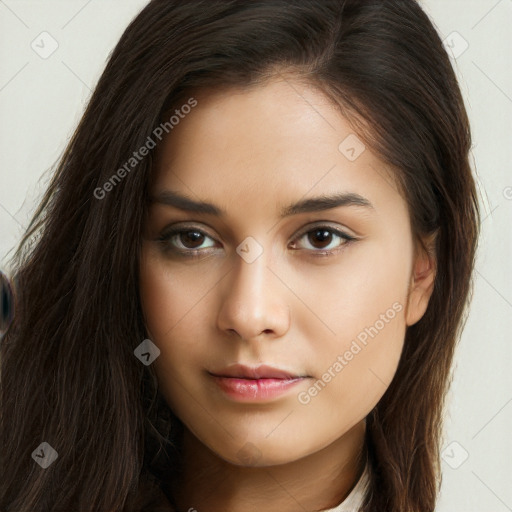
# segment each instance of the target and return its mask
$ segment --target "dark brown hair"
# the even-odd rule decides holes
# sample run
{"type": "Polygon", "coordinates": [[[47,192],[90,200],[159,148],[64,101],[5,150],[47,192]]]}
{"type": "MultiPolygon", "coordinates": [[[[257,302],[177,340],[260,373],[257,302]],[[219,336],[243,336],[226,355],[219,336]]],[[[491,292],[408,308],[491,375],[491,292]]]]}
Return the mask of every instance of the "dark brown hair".
{"type": "Polygon", "coordinates": [[[174,510],[154,491],[179,468],[180,421],[164,406],[151,365],[146,368],[134,355],[134,349],[147,337],[138,292],[140,242],[153,161],[153,150],[101,200],[93,194],[143,146],[166,114],[195,89],[259,86],[284,71],[319,88],[341,109],[370,148],[396,170],[396,178],[407,201],[415,238],[436,232],[437,275],[428,308],[422,320],[407,329],[404,348],[395,377],[382,399],[367,418],[367,446],[370,465],[370,484],[364,503],[364,512],[433,512],[440,483],[439,457],[443,408],[455,346],[465,321],[479,228],[478,204],[468,156],[471,144],[469,123],[454,71],[432,22],[414,0],[329,0],[300,2],[279,0],[152,0],[133,21],[116,46],[37,211],[14,256],[11,275],[14,286],[15,316],[1,343],[0,511],[84,511],[174,510]],[[55,448],[59,458],[45,470],[30,456],[43,441],[55,448]]]}

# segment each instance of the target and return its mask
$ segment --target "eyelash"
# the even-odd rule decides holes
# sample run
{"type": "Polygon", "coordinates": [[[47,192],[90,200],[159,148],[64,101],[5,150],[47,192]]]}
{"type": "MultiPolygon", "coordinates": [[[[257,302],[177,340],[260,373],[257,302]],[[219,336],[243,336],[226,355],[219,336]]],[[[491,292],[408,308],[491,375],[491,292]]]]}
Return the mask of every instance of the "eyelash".
{"type": "MultiPolygon", "coordinates": [[[[165,253],[169,252],[177,256],[185,258],[199,258],[206,252],[205,249],[178,249],[171,245],[171,240],[177,235],[190,232],[199,233],[210,239],[215,240],[201,230],[191,226],[187,227],[178,228],[162,234],[157,240],[163,247],[165,253]]],[[[318,230],[327,231],[346,241],[335,249],[327,250],[304,249],[312,253],[313,257],[327,257],[336,255],[348,245],[357,239],[336,228],[325,225],[316,225],[300,233],[295,240],[299,240],[305,236],[318,230]]]]}

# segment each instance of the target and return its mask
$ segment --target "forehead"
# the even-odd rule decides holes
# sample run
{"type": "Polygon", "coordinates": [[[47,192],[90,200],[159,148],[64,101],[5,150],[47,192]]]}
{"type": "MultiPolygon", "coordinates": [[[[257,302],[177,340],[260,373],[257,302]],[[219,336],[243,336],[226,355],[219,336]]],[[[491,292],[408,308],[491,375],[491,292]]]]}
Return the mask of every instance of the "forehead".
{"type": "Polygon", "coordinates": [[[286,204],[302,196],[328,193],[351,192],[366,196],[377,208],[382,202],[401,201],[391,170],[369,150],[357,136],[349,122],[323,93],[313,86],[289,79],[275,79],[266,84],[248,89],[230,89],[218,91],[204,91],[194,94],[197,104],[188,114],[184,115],[159,146],[152,189],[157,192],[167,188],[222,204],[233,204],[246,205],[256,202],[262,207],[274,208],[278,204],[286,204]]]}

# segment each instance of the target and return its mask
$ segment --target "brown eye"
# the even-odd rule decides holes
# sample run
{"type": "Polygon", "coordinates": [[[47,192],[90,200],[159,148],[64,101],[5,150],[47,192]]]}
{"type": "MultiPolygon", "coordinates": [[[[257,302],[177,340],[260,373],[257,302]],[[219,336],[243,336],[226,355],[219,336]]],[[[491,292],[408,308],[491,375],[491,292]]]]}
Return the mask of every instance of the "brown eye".
{"type": "Polygon", "coordinates": [[[215,240],[198,229],[192,228],[183,228],[179,229],[174,229],[163,233],[158,240],[163,246],[164,252],[169,253],[173,253],[186,256],[188,252],[190,255],[197,255],[204,252],[204,249],[209,249],[213,248],[215,244],[215,240]],[[212,241],[208,245],[204,245],[208,240],[212,241]]]}
{"type": "MultiPolygon", "coordinates": [[[[306,249],[314,255],[326,255],[333,254],[339,249],[356,239],[340,230],[329,226],[319,226],[302,233],[296,240],[306,240],[306,249]]],[[[297,245],[295,241],[293,245],[295,249],[297,245]]]]}
{"type": "Polygon", "coordinates": [[[331,243],[333,236],[331,231],[321,228],[323,229],[316,229],[307,233],[308,239],[314,247],[319,249],[323,249],[331,243]]]}
{"type": "Polygon", "coordinates": [[[203,233],[196,231],[191,230],[187,231],[182,231],[176,235],[177,237],[184,247],[188,249],[195,249],[200,246],[204,241],[205,237],[203,233]]]}

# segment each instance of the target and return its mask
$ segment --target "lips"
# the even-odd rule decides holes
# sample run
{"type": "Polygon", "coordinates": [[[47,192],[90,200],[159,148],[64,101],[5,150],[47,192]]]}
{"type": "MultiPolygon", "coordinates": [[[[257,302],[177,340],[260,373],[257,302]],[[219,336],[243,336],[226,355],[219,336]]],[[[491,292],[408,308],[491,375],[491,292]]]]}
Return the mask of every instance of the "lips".
{"type": "Polygon", "coordinates": [[[292,390],[302,382],[308,380],[310,376],[300,374],[296,372],[263,364],[256,367],[252,367],[240,364],[235,364],[209,373],[218,387],[229,400],[236,402],[261,404],[276,400],[292,392],[292,390]]]}
{"type": "Polygon", "coordinates": [[[283,379],[281,380],[296,379],[304,376],[303,375],[267,365],[260,365],[256,367],[251,367],[240,364],[235,364],[217,371],[210,372],[213,376],[243,379],[283,379]]]}

